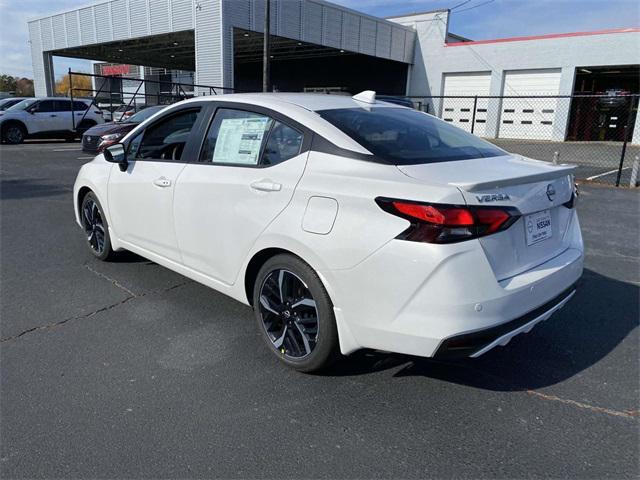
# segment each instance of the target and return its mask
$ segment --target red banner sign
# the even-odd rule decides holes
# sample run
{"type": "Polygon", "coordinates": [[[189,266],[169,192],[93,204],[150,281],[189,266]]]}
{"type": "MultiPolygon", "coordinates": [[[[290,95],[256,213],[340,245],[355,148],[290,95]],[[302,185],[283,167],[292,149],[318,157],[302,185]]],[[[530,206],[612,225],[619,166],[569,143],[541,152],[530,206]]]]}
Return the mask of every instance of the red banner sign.
{"type": "Polygon", "coordinates": [[[125,75],[130,73],[130,65],[110,65],[106,66],[102,66],[102,74],[107,76],[112,75],[125,75]]]}

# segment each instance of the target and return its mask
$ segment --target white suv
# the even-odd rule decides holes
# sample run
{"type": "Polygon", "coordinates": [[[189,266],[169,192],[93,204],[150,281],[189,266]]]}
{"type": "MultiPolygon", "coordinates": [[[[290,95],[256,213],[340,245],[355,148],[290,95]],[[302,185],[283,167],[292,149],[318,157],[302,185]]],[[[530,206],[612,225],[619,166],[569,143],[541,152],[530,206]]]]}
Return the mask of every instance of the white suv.
{"type": "Polygon", "coordinates": [[[2,142],[13,144],[21,143],[27,138],[65,138],[71,140],[81,135],[85,131],[95,125],[104,122],[103,116],[100,109],[92,105],[90,100],[79,99],[71,101],[67,98],[48,97],[25,99],[0,114],[0,130],[2,142]]]}

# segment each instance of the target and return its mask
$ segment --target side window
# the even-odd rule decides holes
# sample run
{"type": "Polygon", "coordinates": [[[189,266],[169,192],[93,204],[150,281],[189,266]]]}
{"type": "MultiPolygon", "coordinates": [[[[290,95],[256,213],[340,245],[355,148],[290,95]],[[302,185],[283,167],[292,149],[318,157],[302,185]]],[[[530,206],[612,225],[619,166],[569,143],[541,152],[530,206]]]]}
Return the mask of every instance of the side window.
{"type": "Polygon", "coordinates": [[[37,112],[40,113],[53,112],[57,111],[55,103],[55,101],[51,100],[44,100],[40,102],[39,101],[37,108],[37,112]]]}
{"type": "MultiPolygon", "coordinates": [[[[180,112],[165,118],[147,128],[144,132],[136,156],[137,159],[147,159],[180,160],[181,156],[190,133],[198,117],[199,109],[180,112]]],[[[135,143],[136,139],[131,143],[135,143]]]]}
{"type": "Polygon", "coordinates": [[[86,103],[79,101],[74,101],[73,104],[73,110],[76,111],[82,111],[87,110],[88,106],[86,103]]]}
{"type": "Polygon", "coordinates": [[[278,164],[291,158],[299,154],[301,149],[303,138],[303,134],[280,122],[276,121],[271,130],[259,165],[269,166],[278,164]]]}
{"type": "Polygon", "coordinates": [[[129,143],[126,153],[127,158],[132,159],[136,157],[138,149],[142,139],[143,135],[142,133],[138,133],[129,143]]]}
{"type": "Polygon", "coordinates": [[[202,151],[200,161],[217,164],[258,165],[263,144],[274,120],[267,116],[247,111],[219,108],[216,112],[214,119],[209,128],[202,151]]]}
{"type": "Polygon", "coordinates": [[[56,100],[56,111],[62,112],[71,111],[71,101],[69,100],[56,100]]]}

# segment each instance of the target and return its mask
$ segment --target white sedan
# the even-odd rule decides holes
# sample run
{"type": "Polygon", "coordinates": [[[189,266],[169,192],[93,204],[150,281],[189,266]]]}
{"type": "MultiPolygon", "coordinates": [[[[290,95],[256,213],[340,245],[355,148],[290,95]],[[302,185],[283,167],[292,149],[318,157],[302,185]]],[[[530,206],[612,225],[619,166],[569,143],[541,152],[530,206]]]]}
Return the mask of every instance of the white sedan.
{"type": "Polygon", "coordinates": [[[91,253],[105,261],[121,250],[131,251],[253,307],[258,327],[269,349],[285,363],[301,371],[318,370],[342,355],[367,348],[431,357],[477,357],[549,317],[572,297],[583,268],[583,245],[575,204],[573,166],[548,164],[514,155],[425,113],[375,100],[375,92],[364,92],[353,97],[307,94],[238,94],[190,99],[155,114],[80,170],[74,188],[76,220],[84,230],[91,253]]]}

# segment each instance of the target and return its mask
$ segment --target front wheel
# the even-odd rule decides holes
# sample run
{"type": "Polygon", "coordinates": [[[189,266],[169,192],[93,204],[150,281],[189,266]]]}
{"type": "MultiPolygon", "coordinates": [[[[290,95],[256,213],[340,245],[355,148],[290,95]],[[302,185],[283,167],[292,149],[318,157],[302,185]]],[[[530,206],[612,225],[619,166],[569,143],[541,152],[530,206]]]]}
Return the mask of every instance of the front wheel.
{"type": "Polygon", "coordinates": [[[15,124],[11,124],[6,126],[2,129],[2,142],[9,144],[19,144],[24,142],[26,135],[24,128],[19,125],[15,124]]]}
{"type": "Polygon", "coordinates": [[[253,296],[253,306],[258,326],[271,352],[286,364],[299,371],[306,372],[318,371],[328,366],[340,357],[337,331],[332,303],[319,277],[311,267],[295,256],[287,254],[273,256],[261,268],[255,282],[253,296]]]}
{"type": "Polygon", "coordinates": [[[85,196],[82,202],[80,215],[88,246],[92,254],[101,260],[105,261],[114,257],[115,253],[112,249],[107,221],[101,206],[97,198],[93,192],[89,192],[85,196]]]}

